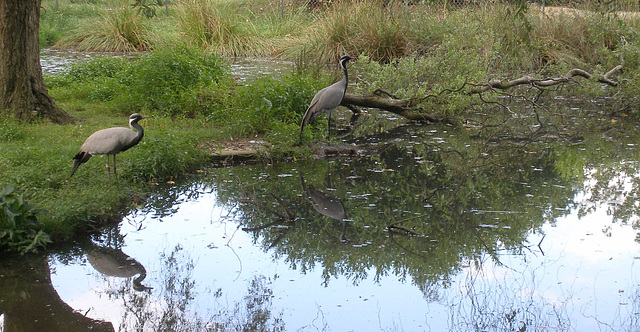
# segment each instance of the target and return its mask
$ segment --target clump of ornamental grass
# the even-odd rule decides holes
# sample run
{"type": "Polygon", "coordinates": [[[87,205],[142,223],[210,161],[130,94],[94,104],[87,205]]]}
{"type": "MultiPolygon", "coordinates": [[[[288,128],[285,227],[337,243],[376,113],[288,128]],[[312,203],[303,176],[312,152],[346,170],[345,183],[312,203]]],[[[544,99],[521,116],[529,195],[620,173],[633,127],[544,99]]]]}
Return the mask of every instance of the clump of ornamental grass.
{"type": "Polygon", "coordinates": [[[377,61],[386,62],[411,53],[413,48],[410,42],[407,23],[410,18],[408,10],[404,7],[384,7],[374,2],[362,1],[336,3],[316,18],[314,23],[305,30],[300,36],[291,38],[283,45],[283,54],[290,58],[297,58],[303,53],[313,58],[313,61],[330,62],[346,53],[354,55],[365,53],[377,61]]]}
{"type": "Polygon", "coordinates": [[[55,45],[62,48],[72,47],[88,51],[125,52],[145,51],[150,48],[148,40],[148,23],[143,16],[137,14],[137,10],[133,8],[127,3],[122,3],[119,7],[107,8],[100,12],[98,16],[79,23],[79,26],[71,33],[55,45]]]}
{"type": "Polygon", "coordinates": [[[627,17],[612,13],[601,13],[589,11],[581,11],[577,12],[565,10],[561,11],[547,10],[544,16],[540,10],[531,10],[531,23],[535,26],[535,37],[545,50],[546,61],[561,62],[582,66],[595,63],[611,63],[605,55],[617,52],[630,43],[633,44],[637,40],[640,17],[627,17]]]}
{"type": "Polygon", "coordinates": [[[177,13],[178,28],[185,41],[206,50],[213,51],[219,54],[228,56],[257,55],[264,51],[265,45],[257,35],[255,28],[247,16],[240,14],[234,5],[216,0],[180,0],[177,5],[178,15],[177,13]]]}

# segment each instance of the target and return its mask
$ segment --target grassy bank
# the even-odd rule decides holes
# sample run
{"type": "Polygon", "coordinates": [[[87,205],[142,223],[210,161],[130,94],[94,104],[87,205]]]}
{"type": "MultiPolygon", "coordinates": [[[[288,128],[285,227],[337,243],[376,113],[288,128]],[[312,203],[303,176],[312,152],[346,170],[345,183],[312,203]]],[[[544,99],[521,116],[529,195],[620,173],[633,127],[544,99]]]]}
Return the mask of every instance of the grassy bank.
{"type": "MultiPolygon", "coordinates": [[[[24,248],[23,236],[43,240],[34,233],[23,232],[15,221],[21,219],[28,229],[41,229],[59,242],[110,220],[118,220],[126,210],[145,198],[147,188],[208,166],[211,142],[240,137],[262,137],[272,145],[268,158],[295,156],[302,159],[309,154],[305,147],[295,146],[301,117],[315,92],[338,78],[339,71],[320,71],[323,65],[345,52],[359,58],[350,67],[352,92],[369,92],[379,87],[400,97],[426,96],[470,82],[519,77],[525,74],[541,77],[560,77],[570,68],[578,67],[599,75],[624,61],[625,71],[618,79],[622,85],[610,90],[595,82],[581,82],[555,92],[593,97],[612,96],[632,104],[639,91],[638,81],[640,58],[640,20],[634,15],[619,15],[615,10],[636,10],[631,2],[616,2],[620,8],[597,8],[587,2],[577,14],[543,15],[540,8],[493,2],[471,7],[445,7],[439,2],[410,6],[396,5],[384,7],[377,1],[340,2],[327,9],[311,11],[296,1],[285,2],[284,15],[277,1],[254,1],[182,0],[172,2],[167,14],[162,7],[156,8],[156,18],[139,15],[129,2],[105,0],[60,0],[57,11],[53,0],[44,0],[41,27],[41,46],[108,51],[148,51],[132,60],[102,58],[74,65],[68,72],[45,78],[51,95],[59,105],[80,120],[75,125],[59,126],[46,123],[24,124],[7,117],[0,121],[0,186],[13,185],[13,193],[3,193],[4,202],[21,202],[16,194],[46,212],[34,211],[42,225],[33,225],[27,208],[21,215],[0,225],[0,243],[7,249],[24,248]],[[95,157],[69,178],[73,156],[86,137],[96,130],[114,126],[126,126],[127,116],[135,111],[153,117],[140,122],[146,130],[142,143],[118,157],[119,180],[107,178],[103,157],[95,157]],[[297,61],[297,71],[281,78],[262,78],[242,84],[235,82],[223,55],[272,56],[297,61]]],[[[481,106],[472,96],[456,95],[425,107],[448,114],[461,115],[481,106]]],[[[326,119],[312,127],[307,140],[325,137],[326,119]]]]}

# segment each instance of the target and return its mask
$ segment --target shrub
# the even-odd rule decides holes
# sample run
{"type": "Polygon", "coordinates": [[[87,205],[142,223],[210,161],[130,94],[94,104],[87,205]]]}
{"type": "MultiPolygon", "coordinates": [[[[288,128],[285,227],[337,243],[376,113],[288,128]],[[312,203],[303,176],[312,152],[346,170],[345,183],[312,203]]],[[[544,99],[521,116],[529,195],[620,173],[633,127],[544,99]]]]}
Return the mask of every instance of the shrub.
{"type": "Polygon", "coordinates": [[[102,56],[90,60],[72,63],[65,72],[55,75],[50,75],[46,76],[46,80],[48,88],[56,88],[68,86],[75,84],[98,83],[103,82],[105,78],[115,78],[127,65],[127,60],[121,57],[114,57],[102,56]]]}
{"type": "Polygon", "coordinates": [[[119,81],[121,90],[115,102],[117,107],[123,110],[151,111],[151,113],[173,116],[178,115],[199,113],[199,96],[202,91],[216,90],[227,88],[230,82],[229,67],[221,57],[198,50],[186,48],[168,48],[149,53],[142,56],[131,64],[119,77],[119,81]]]}
{"type": "Polygon", "coordinates": [[[119,82],[119,75],[126,69],[129,64],[129,60],[121,57],[112,57],[103,56],[89,60],[75,63],[70,65],[68,70],[59,74],[45,76],[45,82],[49,89],[55,90],[57,97],[69,96],[72,99],[87,99],[93,102],[99,102],[112,100],[117,95],[121,92],[122,88],[119,82]]]}
{"type": "Polygon", "coordinates": [[[221,57],[189,48],[176,47],[154,51],[130,60],[118,57],[102,57],[78,63],[72,65],[68,71],[60,74],[47,76],[45,80],[48,87],[54,90],[58,97],[69,95],[69,99],[78,98],[94,101],[109,101],[115,110],[123,113],[142,112],[170,116],[198,114],[209,110],[203,106],[203,96],[216,95],[211,91],[226,90],[230,84],[229,66],[221,57]]]}
{"type": "Polygon", "coordinates": [[[278,127],[282,124],[298,124],[314,94],[325,82],[315,82],[311,77],[298,74],[291,74],[279,80],[268,78],[259,79],[250,85],[237,87],[233,94],[231,104],[211,114],[210,118],[213,124],[227,126],[234,135],[243,135],[262,134],[278,127]]]}
{"type": "Polygon", "coordinates": [[[15,194],[13,185],[6,185],[0,192],[0,251],[16,251],[22,254],[30,252],[35,252],[40,247],[44,247],[46,244],[51,242],[48,235],[42,231],[42,225],[38,219],[37,214],[44,212],[36,210],[30,205],[24,201],[22,194],[15,194]]]}
{"type": "Polygon", "coordinates": [[[163,134],[156,133],[151,137],[146,137],[143,141],[136,149],[132,150],[131,157],[127,160],[127,164],[120,169],[126,170],[125,176],[137,182],[145,182],[154,179],[159,180],[172,178],[178,174],[183,174],[193,171],[202,165],[207,157],[206,150],[198,147],[199,142],[197,138],[184,135],[167,133],[163,134]]]}

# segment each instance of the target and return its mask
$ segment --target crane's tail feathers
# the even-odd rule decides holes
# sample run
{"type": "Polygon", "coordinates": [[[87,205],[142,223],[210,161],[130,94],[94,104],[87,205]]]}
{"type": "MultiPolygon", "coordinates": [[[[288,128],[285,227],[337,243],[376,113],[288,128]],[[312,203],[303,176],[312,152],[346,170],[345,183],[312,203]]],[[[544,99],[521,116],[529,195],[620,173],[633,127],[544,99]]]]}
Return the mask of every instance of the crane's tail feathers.
{"type": "Polygon", "coordinates": [[[303,133],[304,129],[308,124],[312,123],[314,119],[312,119],[312,109],[310,106],[305,113],[301,123],[300,132],[300,139],[302,140],[303,133]]]}
{"type": "Polygon", "coordinates": [[[73,176],[73,175],[79,166],[83,163],[84,163],[90,159],[92,155],[88,153],[84,152],[78,152],[74,157],[74,162],[71,175],[69,176],[73,176]]]}

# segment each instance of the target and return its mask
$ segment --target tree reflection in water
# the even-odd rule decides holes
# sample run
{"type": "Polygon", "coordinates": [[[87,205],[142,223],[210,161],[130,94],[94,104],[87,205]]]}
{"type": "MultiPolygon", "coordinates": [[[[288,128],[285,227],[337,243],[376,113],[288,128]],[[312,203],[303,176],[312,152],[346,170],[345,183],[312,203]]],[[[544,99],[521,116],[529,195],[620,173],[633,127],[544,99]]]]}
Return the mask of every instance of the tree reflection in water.
{"type": "Polygon", "coordinates": [[[249,282],[247,293],[242,302],[235,303],[231,309],[224,309],[224,305],[218,301],[226,295],[222,289],[218,289],[211,293],[213,301],[220,304],[208,309],[215,311],[207,315],[193,307],[196,288],[196,283],[192,275],[194,264],[182,247],[178,245],[169,253],[161,253],[160,258],[163,264],[158,274],[162,279],[159,293],[143,292],[134,292],[125,285],[106,291],[110,298],[124,304],[125,309],[123,318],[119,327],[121,331],[149,330],[156,331],[284,331],[284,324],[281,317],[283,313],[273,316],[271,302],[273,295],[270,285],[270,280],[263,276],[256,276],[249,282]]]}

